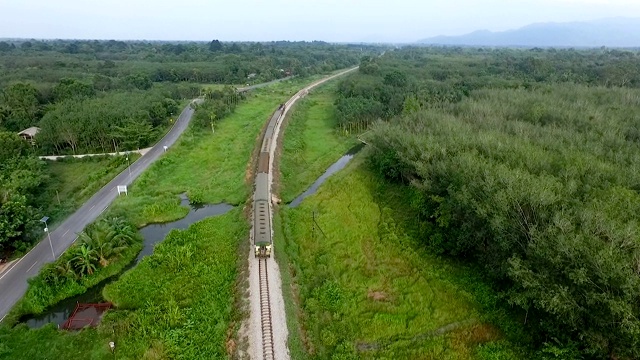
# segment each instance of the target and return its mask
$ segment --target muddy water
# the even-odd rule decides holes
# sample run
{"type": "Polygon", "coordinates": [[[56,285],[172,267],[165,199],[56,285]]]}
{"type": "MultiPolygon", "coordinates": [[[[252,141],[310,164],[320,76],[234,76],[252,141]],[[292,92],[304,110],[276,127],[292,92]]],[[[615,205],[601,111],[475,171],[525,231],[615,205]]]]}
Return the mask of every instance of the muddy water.
{"type": "Polygon", "coordinates": [[[294,208],[300,205],[301,202],[307,197],[316,193],[321,184],[325,182],[328,177],[339,171],[343,169],[364,146],[364,144],[359,144],[351,149],[344,155],[329,167],[308,189],[293,200],[289,205],[290,207],[294,208]]]}
{"type": "MultiPolygon", "coordinates": [[[[123,273],[132,268],[141,261],[143,257],[152,254],[154,246],[165,238],[169,231],[173,229],[186,229],[190,225],[205,218],[224,214],[235,207],[229,204],[199,205],[190,204],[188,199],[185,195],[181,195],[181,206],[190,206],[190,210],[187,216],[179,220],[172,222],[160,224],[152,224],[144,227],[139,230],[144,240],[144,247],[133,262],[123,269],[123,273]]],[[[98,303],[103,301],[102,292],[104,286],[113,281],[117,280],[120,275],[116,275],[101,282],[84,293],[62,301],[46,310],[43,314],[37,315],[27,315],[20,319],[20,322],[24,322],[31,328],[39,328],[47,324],[51,323],[55,324],[59,327],[68,319],[78,303],[98,303]]]]}

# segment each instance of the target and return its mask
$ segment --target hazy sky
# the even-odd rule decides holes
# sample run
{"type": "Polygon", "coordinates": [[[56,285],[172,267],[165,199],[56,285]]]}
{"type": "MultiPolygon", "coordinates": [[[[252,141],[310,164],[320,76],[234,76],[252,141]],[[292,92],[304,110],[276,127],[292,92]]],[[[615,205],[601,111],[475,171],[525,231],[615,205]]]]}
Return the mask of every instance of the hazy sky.
{"type": "Polygon", "coordinates": [[[481,29],[498,31],[516,28],[530,23],[553,21],[559,22],[587,20],[620,16],[640,18],[640,0],[385,0],[193,0],[182,1],[158,0],[0,0],[0,37],[99,39],[196,40],[257,40],[391,41],[398,42],[409,42],[436,35],[457,35],[481,29]]]}

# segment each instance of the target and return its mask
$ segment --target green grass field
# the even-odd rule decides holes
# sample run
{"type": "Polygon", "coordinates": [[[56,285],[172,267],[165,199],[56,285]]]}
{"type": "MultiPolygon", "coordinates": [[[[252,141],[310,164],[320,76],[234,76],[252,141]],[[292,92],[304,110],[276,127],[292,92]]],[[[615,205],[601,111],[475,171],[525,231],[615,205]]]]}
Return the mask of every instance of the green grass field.
{"type": "MultiPolygon", "coordinates": [[[[360,159],[351,164],[344,171],[331,177],[316,196],[308,198],[296,209],[285,208],[281,209],[283,241],[294,275],[293,279],[299,290],[299,305],[303,315],[301,325],[305,335],[306,350],[315,357],[324,359],[341,354],[347,358],[430,359],[468,359],[477,357],[478,345],[499,340],[503,337],[498,329],[485,322],[472,293],[457,285],[453,275],[460,271],[419,249],[420,240],[410,228],[411,219],[403,214],[404,205],[409,199],[403,189],[380,183],[375,175],[366,170],[360,159]]],[[[500,351],[504,357],[509,351],[500,351]]]]}
{"type": "Polygon", "coordinates": [[[281,174],[281,181],[280,194],[283,201],[287,203],[303,192],[334,162],[355,145],[356,141],[351,138],[339,137],[334,135],[337,122],[334,111],[334,107],[336,82],[332,82],[314,91],[297,105],[290,114],[287,127],[284,133],[283,155],[280,162],[281,174]]]}

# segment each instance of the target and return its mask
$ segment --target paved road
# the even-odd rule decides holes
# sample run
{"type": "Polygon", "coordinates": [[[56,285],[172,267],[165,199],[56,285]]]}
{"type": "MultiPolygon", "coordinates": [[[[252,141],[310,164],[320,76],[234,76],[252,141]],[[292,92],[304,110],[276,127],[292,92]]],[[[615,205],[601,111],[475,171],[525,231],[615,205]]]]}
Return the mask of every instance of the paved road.
{"type": "MultiPolygon", "coordinates": [[[[164,151],[164,146],[171,147],[182,133],[188,126],[194,111],[188,105],[182,112],[172,128],[155,146],[96,193],[77,211],[50,233],[53,250],[57,259],[77,238],[77,234],[98,217],[111,203],[118,196],[117,191],[117,185],[128,185],[140,175],[152,163],[159,158],[164,151]]],[[[46,237],[32,249],[32,250],[20,259],[12,263],[0,276],[0,322],[23,295],[28,288],[27,279],[38,274],[43,265],[54,260],[51,245],[46,237]]]]}

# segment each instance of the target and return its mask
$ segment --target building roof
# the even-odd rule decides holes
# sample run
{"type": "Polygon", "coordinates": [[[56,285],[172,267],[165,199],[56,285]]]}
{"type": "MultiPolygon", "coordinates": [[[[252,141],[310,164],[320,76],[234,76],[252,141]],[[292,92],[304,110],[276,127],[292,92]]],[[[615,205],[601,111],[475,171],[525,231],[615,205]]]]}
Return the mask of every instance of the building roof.
{"type": "Polygon", "coordinates": [[[31,127],[29,128],[24,130],[18,133],[18,135],[27,135],[31,137],[34,137],[40,130],[40,128],[36,127],[31,127]]]}

